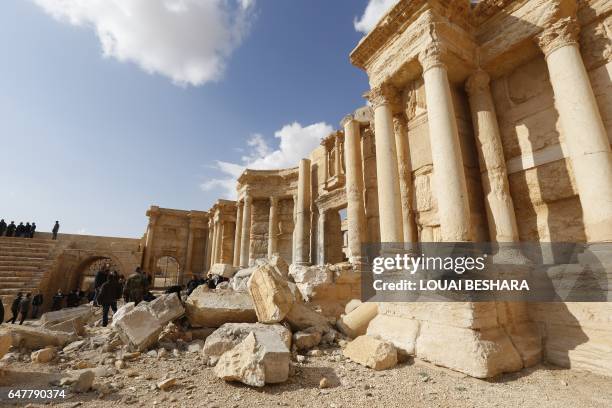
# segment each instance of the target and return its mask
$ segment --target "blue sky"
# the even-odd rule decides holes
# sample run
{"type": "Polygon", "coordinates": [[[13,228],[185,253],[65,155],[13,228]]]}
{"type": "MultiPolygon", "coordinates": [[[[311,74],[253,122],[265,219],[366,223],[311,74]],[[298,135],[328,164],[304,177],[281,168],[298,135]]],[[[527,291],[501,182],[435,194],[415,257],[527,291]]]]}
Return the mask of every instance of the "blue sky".
{"type": "Polygon", "coordinates": [[[3,167],[0,173],[0,219],[37,222],[40,231],[47,231],[58,218],[64,232],[135,237],[143,235],[146,225],[145,210],[151,205],[173,208],[207,210],[218,196],[228,196],[228,180],[245,165],[250,167],[289,166],[347,113],[364,104],[361,94],[368,88],[365,74],[349,64],[348,54],[363,35],[355,26],[363,31],[392,0],[325,0],[291,1],[269,0],[124,0],[125,10],[118,0],[90,0],[89,6],[78,0],[4,0],[0,17],[0,139],[3,167]]]}

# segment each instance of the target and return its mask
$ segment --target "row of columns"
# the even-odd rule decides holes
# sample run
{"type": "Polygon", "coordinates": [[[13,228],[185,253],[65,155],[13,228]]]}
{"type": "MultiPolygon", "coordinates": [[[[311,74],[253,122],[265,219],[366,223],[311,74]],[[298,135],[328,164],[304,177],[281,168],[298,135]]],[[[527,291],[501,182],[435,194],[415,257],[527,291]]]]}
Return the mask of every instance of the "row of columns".
{"type": "MultiPolygon", "coordinates": [[[[612,155],[609,142],[577,43],[578,25],[571,17],[554,23],[537,38],[545,55],[557,107],[565,135],[582,207],[588,242],[612,241],[612,155]]],[[[436,195],[442,240],[448,242],[472,241],[471,218],[467,187],[456,119],[448,75],[440,45],[434,43],[417,56],[423,70],[433,167],[433,188],[436,195]]],[[[414,242],[417,238],[411,203],[412,190],[406,124],[403,115],[393,116],[394,108],[398,101],[396,90],[383,84],[366,94],[373,107],[376,142],[376,154],[381,242],[414,242]]],[[[490,238],[498,242],[518,241],[518,231],[514,207],[511,196],[499,128],[487,73],[479,69],[467,80],[466,84],[480,162],[490,238]]],[[[359,258],[366,233],[359,123],[350,115],[341,122],[345,133],[345,153],[349,248],[352,257],[359,258]]]]}

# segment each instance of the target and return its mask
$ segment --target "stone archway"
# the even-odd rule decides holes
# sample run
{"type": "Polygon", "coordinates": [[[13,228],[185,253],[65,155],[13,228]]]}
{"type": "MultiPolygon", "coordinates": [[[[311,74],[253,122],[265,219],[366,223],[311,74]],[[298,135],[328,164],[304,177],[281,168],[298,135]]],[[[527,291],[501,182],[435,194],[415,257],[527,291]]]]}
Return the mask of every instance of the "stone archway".
{"type": "Polygon", "coordinates": [[[106,265],[108,264],[110,270],[115,271],[120,275],[126,276],[128,272],[119,260],[114,255],[103,253],[98,254],[91,254],[82,258],[72,273],[69,280],[69,284],[66,290],[80,289],[86,292],[91,289],[93,291],[93,284],[96,273],[106,265]]]}
{"type": "Polygon", "coordinates": [[[178,260],[172,256],[166,255],[157,258],[155,264],[154,276],[153,283],[153,287],[158,288],[166,287],[178,284],[181,270],[181,266],[178,260]]]}

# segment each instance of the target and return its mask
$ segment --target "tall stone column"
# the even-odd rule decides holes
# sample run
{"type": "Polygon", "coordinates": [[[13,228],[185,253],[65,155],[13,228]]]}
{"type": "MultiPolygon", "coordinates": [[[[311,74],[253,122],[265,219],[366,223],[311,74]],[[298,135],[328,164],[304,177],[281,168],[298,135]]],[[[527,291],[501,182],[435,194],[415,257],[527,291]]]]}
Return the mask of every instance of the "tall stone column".
{"type": "Polygon", "coordinates": [[[577,41],[580,26],[573,18],[567,17],[557,21],[544,30],[537,38],[539,44],[545,55],[555,100],[578,191],[583,214],[586,235],[589,242],[612,242],[612,154],[610,145],[584,63],[582,59],[577,41]]]}
{"type": "Polygon", "coordinates": [[[145,246],[145,253],[143,265],[143,269],[148,272],[151,272],[150,268],[151,258],[153,252],[154,240],[154,233],[155,227],[157,220],[157,216],[151,215],[150,217],[147,234],[147,238],[145,246]]]}
{"type": "Polygon", "coordinates": [[[274,255],[278,253],[278,198],[273,195],[270,199],[269,224],[268,231],[268,258],[270,258],[274,255]]]}
{"type": "Polygon", "coordinates": [[[208,224],[208,234],[206,246],[205,268],[208,272],[212,265],[212,256],[214,236],[214,222],[212,218],[210,218],[208,224]]]}
{"type": "Polygon", "coordinates": [[[219,219],[217,226],[217,239],[215,243],[216,245],[216,252],[215,263],[223,263],[222,255],[223,243],[223,231],[225,227],[226,223],[220,220],[219,219]]]}
{"type": "Polygon", "coordinates": [[[250,244],[251,215],[252,198],[247,192],[244,198],[244,206],[243,211],[242,224],[240,262],[240,267],[245,268],[249,266],[250,244]]]}
{"type": "Polygon", "coordinates": [[[334,142],[335,144],[335,150],[334,148],[335,156],[335,172],[336,178],[340,176],[342,172],[342,161],[340,149],[341,144],[340,141],[339,137],[336,135],[334,142]]]}
{"type": "Polygon", "coordinates": [[[179,278],[178,280],[179,284],[182,284],[185,274],[189,276],[193,273],[192,269],[193,253],[194,229],[193,223],[194,222],[190,221],[188,236],[186,256],[185,267],[179,271],[179,278]]]}
{"type": "Polygon", "coordinates": [[[325,265],[326,257],[326,236],[325,232],[326,220],[326,212],[322,210],[319,210],[317,224],[317,234],[318,232],[317,241],[317,245],[318,249],[317,253],[318,257],[317,262],[318,265],[325,265]]]}
{"type": "Polygon", "coordinates": [[[242,230],[243,203],[242,201],[238,201],[236,206],[237,208],[236,222],[235,235],[234,247],[233,260],[233,266],[240,267],[241,244],[242,230]]]}
{"type": "Polygon", "coordinates": [[[377,179],[378,185],[379,218],[381,243],[402,242],[403,238],[402,223],[397,221],[402,217],[397,157],[391,103],[397,103],[397,96],[395,90],[388,86],[383,85],[371,90],[366,96],[372,104],[374,111],[374,117],[377,179]]]}
{"type": "Polygon", "coordinates": [[[310,265],[310,233],[311,215],[310,211],[311,191],[311,162],[307,159],[301,159],[299,166],[298,190],[297,201],[297,210],[296,214],[295,237],[296,241],[295,246],[295,263],[299,265],[310,265]]]}
{"type": "Polygon", "coordinates": [[[362,262],[364,255],[362,249],[362,245],[367,241],[366,228],[366,218],[364,198],[364,186],[363,169],[361,149],[361,141],[360,126],[358,122],[354,119],[353,115],[348,115],[342,120],[341,125],[344,129],[344,143],[346,183],[347,206],[348,238],[349,260],[354,264],[362,262]]]}
{"type": "Polygon", "coordinates": [[[404,113],[393,116],[393,118],[398,167],[400,193],[402,216],[403,242],[408,243],[416,242],[417,238],[417,231],[412,208],[412,171],[409,151],[408,140],[407,121],[404,113]]]}
{"type": "Polygon", "coordinates": [[[297,229],[297,194],[293,194],[293,221],[292,242],[292,263],[296,263],[296,245],[297,241],[296,237],[297,229]]]}
{"type": "Polygon", "coordinates": [[[419,55],[419,61],[423,69],[423,73],[426,95],[428,123],[433,165],[433,181],[437,202],[442,241],[449,242],[462,242],[471,240],[471,221],[466,181],[453,102],[446,67],[442,61],[439,45],[433,43],[419,55]]]}
{"type": "Polygon", "coordinates": [[[212,265],[218,263],[219,249],[220,245],[220,234],[221,226],[219,220],[215,220],[214,225],[214,237],[213,242],[212,261],[212,265]]]}
{"type": "Polygon", "coordinates": [[[481,170],[481,178],[486,201],[486,208],[490,238],[494,242],[516,242],[519,238],[513,202],[510,193],[507,171],[495,108],[489,85],[490,77],[484,70],[477,70],[468,80],[465,87],[468,94],[481,170]]]}

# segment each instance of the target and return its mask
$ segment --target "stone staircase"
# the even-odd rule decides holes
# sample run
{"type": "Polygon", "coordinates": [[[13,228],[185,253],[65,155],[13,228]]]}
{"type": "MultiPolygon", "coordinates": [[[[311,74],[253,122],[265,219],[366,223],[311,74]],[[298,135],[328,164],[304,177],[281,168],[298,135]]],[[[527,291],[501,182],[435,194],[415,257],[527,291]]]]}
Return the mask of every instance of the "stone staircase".
{"type": "Polygon", "coordinates": [[[5,307],[5,318],[10,317],[10,306],[14,298],[18,292],[33,292],[40,284],[45,274],[52,266],[54,261],[52,256],[52,252],[57,242],[49,239],[32,239],[8,237],[0,237],[0,298],[5,307]]]}

